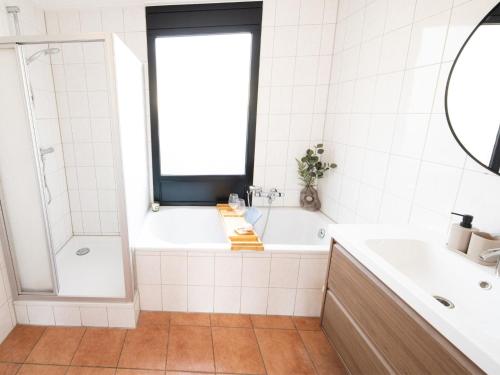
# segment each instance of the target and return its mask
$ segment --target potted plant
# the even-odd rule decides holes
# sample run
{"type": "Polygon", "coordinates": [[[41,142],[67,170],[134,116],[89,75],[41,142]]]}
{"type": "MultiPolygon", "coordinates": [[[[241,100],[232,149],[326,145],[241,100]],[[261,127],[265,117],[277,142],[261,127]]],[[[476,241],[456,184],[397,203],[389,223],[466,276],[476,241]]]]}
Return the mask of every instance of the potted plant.
{"type": "Polygon", "coordinates": [[[311,211],[316,211],[321,208],[321,204],[316,187],[317,185],[317,180],[323,178],[326,171],[337,167],[337,164],[324,162],[320,159],[324,153],[324,149],[323,144],[317,144],[311,149],[307,149],[306,154],[300,160],[296,159],[298,166],[298,175],[303,187],[300,194],[300,206],[305,209],[311,211]]]}

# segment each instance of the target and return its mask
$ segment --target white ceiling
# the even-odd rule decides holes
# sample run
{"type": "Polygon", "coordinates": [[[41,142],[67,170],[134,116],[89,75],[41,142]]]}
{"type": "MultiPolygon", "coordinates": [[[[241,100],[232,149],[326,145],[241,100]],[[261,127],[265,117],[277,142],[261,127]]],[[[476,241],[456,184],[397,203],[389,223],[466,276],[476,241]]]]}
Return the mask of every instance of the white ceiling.
{"type": "MultiPolygon", "coordinates": [[[[221,2],[242,1],[249,1],[247,0],[32,0],[39,8],[46,9],[61,9],[84,8],[109,7],[116,6],[145,5],[169,5],[182,4],[205,3],[221,2]]],[[[249,0],[252,1],[259,1],[257,0],[249,0]]]]}

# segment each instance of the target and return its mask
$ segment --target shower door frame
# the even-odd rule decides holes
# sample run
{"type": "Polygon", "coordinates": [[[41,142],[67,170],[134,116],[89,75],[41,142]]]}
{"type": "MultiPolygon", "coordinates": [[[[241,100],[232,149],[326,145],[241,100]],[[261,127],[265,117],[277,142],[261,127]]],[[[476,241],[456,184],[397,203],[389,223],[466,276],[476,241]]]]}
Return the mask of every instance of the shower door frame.
{"type": "Polygon", "coordinates": [[[9,239],[9,232],[7,220],[3,217],[1,202],[3,198],[0,186],[0,241],[3,246],[4,254],[8,264],[9,279],[14,300],[22,300],[82,302],[130,302],[134,300],[135,289],[132,262],[132,255],[128,235],[128,230],[123,173],[123,162],[121,156],[121,147],[118,111],[118,102],[116,90],[116,76],[114,60],[114,42],[112,33],[87,33],[83,34],[17,36],[11,37],[0,37],[0,48],[10,48],[16,49],[24,89],[25,103],[28,114],[29,125],[31,130],[34,152],[36,145],[36,140],[34,132],[35,121],[32,111],[32,104],[29,100],[29,88],[28,77],[21,49],[23,45],[66,43],[103,42],[105,54],[105,66],[109,76],[107,88],[109,95],[109,101],[113,154],[113,168],[116,180],[119,226],[122,249],[122,259],[125,297],[85,297],[61,296],[57,294],[59,290],[57,272],[47,214],[47,204],[41,186],[42,181],[40,177],[40,160],[36,157],[39,189],[41,195],[44,212],[45,229],[49,248],[49,253],[54,293],[23,292],[20,287],[20,282],[16,276],[18,272],[15,258],[13,254],[13,247],[9,239]]]}

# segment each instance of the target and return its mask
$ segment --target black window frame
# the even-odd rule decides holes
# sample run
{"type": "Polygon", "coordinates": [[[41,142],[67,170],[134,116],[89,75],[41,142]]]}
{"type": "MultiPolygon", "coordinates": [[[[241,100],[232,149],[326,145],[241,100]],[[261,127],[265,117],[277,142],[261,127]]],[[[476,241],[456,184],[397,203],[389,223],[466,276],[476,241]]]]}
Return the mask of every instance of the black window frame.
{"type": "MultiPolygon", "coordinates": [[[[162,205],[193,205],[202,206],[213,205],[225,201],[230,193],[237,193],[243,197],[247,189],[253,182],[257,104],[262,14],[262,2],[251,2],[219,3],[188,5],[154,6],[146,7],[147,40],[150,101],[153,185],[154,199],[162,205]],[[208,175],[186,176],[161,176],[156,71],[155,41],[156,37],[179,35],[202,35],[232,33],[236,32],[248,32],[252,34],[252,45],[249,105],[247,131],[245,171],[245,175],[208,175]]],[[[226,137],[224,133],[219,137],[226,137]]]]}

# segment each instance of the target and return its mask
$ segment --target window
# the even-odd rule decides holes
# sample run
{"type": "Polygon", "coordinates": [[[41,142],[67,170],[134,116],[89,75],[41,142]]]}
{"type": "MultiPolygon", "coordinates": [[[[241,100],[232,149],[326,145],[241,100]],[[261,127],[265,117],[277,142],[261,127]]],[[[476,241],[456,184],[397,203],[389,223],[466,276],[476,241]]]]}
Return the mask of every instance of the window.
{"type": "Polygon", "coordinates": [[[258,71],[262,2],[146,7],[147,24],[152,138],[154,194],[157,201],[164,205],[210,205],[226,200],[230,193],[235,192],[243,196],[248,186],[252,184],[255,136],[258,71]]]}

